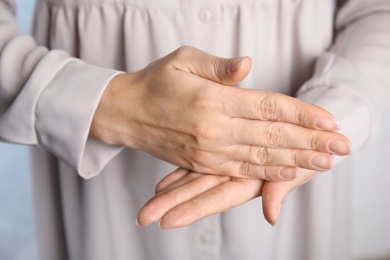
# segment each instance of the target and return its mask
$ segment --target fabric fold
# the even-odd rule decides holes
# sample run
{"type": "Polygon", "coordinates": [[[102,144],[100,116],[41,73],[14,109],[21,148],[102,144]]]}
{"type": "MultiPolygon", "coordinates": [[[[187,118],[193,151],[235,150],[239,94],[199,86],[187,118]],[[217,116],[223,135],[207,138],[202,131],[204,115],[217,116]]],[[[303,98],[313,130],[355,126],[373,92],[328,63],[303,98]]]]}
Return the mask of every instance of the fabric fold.
{"type": "Polygon", "coordinates": [[[318,60],[314,75],[310,80],[306,82],[298,92],[297,97],[303,100],[317,105],[331,112],[340,123],[342,128],[340,132],[347,136],[351,142],[354,151],[363,147],[375,139],[380,128],[381,120],[381,110],[372,92],[367,91],[367,86],[374,84],[363,76],[345,59],[338,57],[332,53],[326,53],[318,60]],[[367,122],[362,125],[361,122],[367,122]]]}
{"type": "Polygon", "coordinates": [[[58,72],[41,94],[37,106],[35,127],[39,136],[39,144],[43,146],[54,155],[60,158],[78,172],[82,177],[89,178],[98,174],[111,158],[121,150],[122,148],[106,145],[89,137],[89,131],[93,116],[102,95],[109,81],[120,72],[113,70],[101,68],[86,64],[78,59],[72,59],[58,72]]]}
{"type": "Polygon", "coordinates": [[[12,14],[13,5],[2,1],[0,5],[0,35],[0,140],[21,144],[41,146],[61,160],[65,162],[81,176],[87,178],[97,175],[104,167],[122,148],[106,145],[89,137],[90,123],[102,95],[110,80],[121,71],[92,65],[70,56],[68,52],[58,49],[50,50],[46,47],[39,46],[31,36],[25,35],[20,35],[12,14]]]}

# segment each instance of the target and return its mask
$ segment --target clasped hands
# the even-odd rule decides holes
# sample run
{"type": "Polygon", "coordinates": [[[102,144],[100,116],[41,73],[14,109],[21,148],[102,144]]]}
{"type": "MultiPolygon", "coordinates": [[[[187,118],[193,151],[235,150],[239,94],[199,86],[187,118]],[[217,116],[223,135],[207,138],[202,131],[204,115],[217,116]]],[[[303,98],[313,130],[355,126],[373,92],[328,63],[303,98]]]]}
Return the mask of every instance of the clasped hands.
{"type": "Polygon", "coordinates": [[[160,228],[167,229],[181,227],[191,224],[207,216],[225,211],[262,195],[264,216],[271,225],[276,223],[282,202],[290,191],[308,181],[320,171],[329,170],[332,166],[332,154],[349,155],[351,150],[348,138],[336,132],[340,126],[330,113],[316,106],[288,96],[268,91],[234,88],[249,72],[251,65],[251,58],[224,59],[210,55],[192,47],[182,47],[166,56],[152,63],[138,72],[120,74],[111,81],[105,91],[93,118],[90,135],[107,144],[120,145],[145,151],[180,168],[166,176],[156,187],[156,193],[140,211],[137,220],[141,227],[160,220],[160,228]]]}

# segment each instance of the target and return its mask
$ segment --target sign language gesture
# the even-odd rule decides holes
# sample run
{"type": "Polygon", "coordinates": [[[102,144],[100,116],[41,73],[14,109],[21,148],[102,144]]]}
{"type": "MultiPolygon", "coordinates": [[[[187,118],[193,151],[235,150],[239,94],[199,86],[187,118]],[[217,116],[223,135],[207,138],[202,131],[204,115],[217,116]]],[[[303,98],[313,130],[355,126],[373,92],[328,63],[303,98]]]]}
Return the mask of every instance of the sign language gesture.
{"type": "Polygon", "coordinates": [[[199,173],[244,178],[253,178],[272,181],[293,180],[296,176],[296,167],[322,171],[331,169],[331,154],[345,155],[351,152],[347,138],[335,132],[338,128],[338,124],[330,113],[318,107],[291,97],[267,91],[227,87],[238,84],[248,73],[252,64],[250,58],[224,59],[210,55],[197,49],[189,47],[183,47],[137,72],[121,74],[114,78],[107,88],[93,118],[90,134],[105,143],[124,146],[145,151],[159,158],[183,168],[199,173]]]}
{"type": "MultiPolygon", "coordinates": [[[[330,113],[318,107],[288,96],[267,91],[243,89],[228,87],[239,83],[249,72],[251,61],[248,57],[233,59],[223,59],[212,56],[192,48],[186,47],[180,49],[136,73],[122,76],[125,83],[128,76],[128,84],[119,84],[117,93],[130,93],[129,96],[137,94],[135,98],[122,100],[119,96],[119,104],[111,104],[125,120],[116,131],[117,140],[108,140],[111,142],[146,151],[158,157],[181,167],[162,180],[156,187],[156,195],[140,210],[137,221],[141,227],[159,220],[161,228],[176,228],[191,224],[207,216],[221,212],[242,204],[258,196],[262,196],[264,216],[271,225],[276,223],[282,202],[290,191],[314,177],[318,171],[325,171],[331,168],[332,164],[331,154],[348,155],[351,151],[348,139],[337,132],[339,126],[330,113]],[[141,111],[135,114],[127,113],[134,110],[141,111]],[[135,91],[127,85],[140,89],[135,91]]],[[[118,125],[114,117],[111,125],[118,125]]]]}

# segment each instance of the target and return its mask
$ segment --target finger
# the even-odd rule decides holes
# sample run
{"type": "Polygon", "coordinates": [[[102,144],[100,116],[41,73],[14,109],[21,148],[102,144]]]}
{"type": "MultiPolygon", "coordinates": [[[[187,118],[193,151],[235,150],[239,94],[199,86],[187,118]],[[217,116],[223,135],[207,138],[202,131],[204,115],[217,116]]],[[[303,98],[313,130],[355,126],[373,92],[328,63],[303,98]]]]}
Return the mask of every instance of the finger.
{"type": "Polygon", "coordinates": [[[245,161],[253,164],[265,166],[277,166],[275,165],[283,166],[298,167],[302,168],[315,170],[320,171],[326,171],[332,168],[332,156],[327,153],[322,153],[315,151],[311,150],[291,149],[279,149],[250,145],[241,145],[232,147],[232,152],[230,153],[234,156],[233,160],[245,161]]]}
{"type": "Polygon", "coordinates": [[[176,169],[176,170],[169,174],[159,181],[155,188],[155,193],[157,193],[164,189],[173,183],[177,181],[190,172],[191,171],[181,168],[176,169]]]}
{"type": "Polygon", "coordinates": [[[266,166],[249,163],[245,161],[229,161],[220,165],[219,169],[217,174],[221,174],[234,177],[248,179],[254,178],[255,179],[260,179],[270,181],[290,181],[296,178],[296,167],[278,166],[266,166]]]}
{"type": "Polygon", "coordinates": [[[158,191],[155,196],[159,196],[179,187],[185,185],[190,182],[191,182],[195,179],[204,176],[204,174],[199,173],[195,172],[191,172],[189,171],[188,173],[183,176],[183,177],[172,183],[168,186],[158,191]]]}
{"type": "Polygon", "coordinates": [[[173,59],[175,68],[179,70],[186,71],[204,78],[226,85],[232,86],[237,84],[246,77],[250,70],[252,62],[250,58],[248,57],[231,58],[231,59],[217,57],[195,48],[187,46],[185,46],[178,49],[170,55],[173,59]]]}
{"type": "Polygon", "coordinates": [[[334,118],[332,114],[325,110],[317,106],[286,95],[281,94],[268,91],[256,90],[250,89],[226,88],[222,90],[235,98],[229,99],[229,104],[225,106],[225,113],[232,117],[236,117],[252,119],[272,121],[280,121],[300,125],[308,128],[321,130],[336,131],[339,129],[339,124],[334,118]]]}
{"type": "Polygon", "coordinates": [[[209,175],[203,175],[200,177],[196,177],[183,185],[175,186],[175,188],[167,187],[169,190],[155,196],[145,204],[145,206],[140,210],[137,219],[140,226],[145,226],[158,220],[162,218],[165,213],[184,202],[188,201],[214,187],[222,183],[230,180],[230,177],[223,176],[209,175]]]}
{"type": "Polygon", "coordinates": [[[223,183],[207,191],[192,199],[177,206],[164,215],[160,223],[160,228],[167,229],[177,228],[192,224],[197,221],[205,217],[225,211],[231,208],[242,204],[260,195],[263,182],[262,180],[250,179],[237,179],[223,183]]]}
{"type": "Polygon", "coordinates": [[[281,206],[287,195],[291,191],[297,187],[302,185],[309,181],[316,176],[317,173],[314,171],[299,169],[299,173],[296,179],[290,182],[265,182],[262,192],[263,212],[264,216],[269,223],[274,226],[276,223],[280,213],[281,206]]]}
{"type": "Polygon", "coordinates": [[[332,132],[315,130],[288,123],[276,122],[247,120],[238,118],[235,118],[230,125],[231,138],[232,142],[239,144],[257,145],[258,146],[273,148],[282,148],[303,149],[314,150],[326,153],[330,153],[340,155],[349,155],[351,152],[351,146],[349,140],[343,135],[338,133],[332,132]]]}

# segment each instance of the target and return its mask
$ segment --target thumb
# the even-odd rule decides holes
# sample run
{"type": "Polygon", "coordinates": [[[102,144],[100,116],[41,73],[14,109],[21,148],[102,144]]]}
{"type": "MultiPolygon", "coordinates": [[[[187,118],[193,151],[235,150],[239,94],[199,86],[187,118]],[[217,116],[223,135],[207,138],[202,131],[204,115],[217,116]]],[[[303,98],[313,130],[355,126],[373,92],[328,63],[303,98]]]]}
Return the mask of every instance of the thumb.
{"type": "Polygon", "coordinates": [[[250,57],[246,56],[242,57],[228,59],[214,57],[214,60],[210,60],[211,66],[211,73],[208,79],[212,80],[221,84],[228,85],[232,86],[237,84],[243,80],[248,74],[251,68],[252,61],[250,57]]]}
{"type": "Polygon", "coordinates": [[[274,226],[278,219],[280,212],[281,207],[285,199],[289,192],[302,185],[308,182],[316,176],[318,172],[312,170],[297,168],[297,178],[291,181],[281,182],[266,182],[263,187],[262,193],[263,211],[264,216],[269,223],[274,226]]]}
{"type": "Polygon", "coordinates": [[[223,58],[217,57],[195,48],[187,46],[180,48],[174,52],[174,57],[177,58],[175,63],[176,69],[183,70],[218,83],[231,86],[235,85],[242,81],[247,75],[251,69],[252,61],[250,57],[246,56],[235,58],[223,58]]]}
{"type": "Polygon", "coordinates": [[[263,213],[266,220],[273,226],[275,225],[278,219],[283,202],[287,195],[291,190],[290,184],[289,186],[287,182],[266,182],[264,186],[262,191],[262,195],[263,213]]]}

